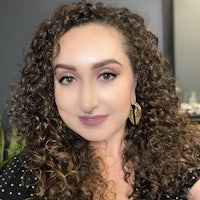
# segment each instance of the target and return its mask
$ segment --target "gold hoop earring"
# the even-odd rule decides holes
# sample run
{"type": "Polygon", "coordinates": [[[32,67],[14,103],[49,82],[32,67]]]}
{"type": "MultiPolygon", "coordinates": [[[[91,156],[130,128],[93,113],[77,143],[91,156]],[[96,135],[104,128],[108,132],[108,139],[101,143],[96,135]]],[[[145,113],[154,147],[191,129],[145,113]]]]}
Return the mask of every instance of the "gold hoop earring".
{"type": "Polygon", "coordinates": [[[142,112],[141,106],[136,102],[132,105],[131,106],[131,107],[129,115],[129,119],[133,125],[137,125],[139,122],[141,118],[142,112]]]}

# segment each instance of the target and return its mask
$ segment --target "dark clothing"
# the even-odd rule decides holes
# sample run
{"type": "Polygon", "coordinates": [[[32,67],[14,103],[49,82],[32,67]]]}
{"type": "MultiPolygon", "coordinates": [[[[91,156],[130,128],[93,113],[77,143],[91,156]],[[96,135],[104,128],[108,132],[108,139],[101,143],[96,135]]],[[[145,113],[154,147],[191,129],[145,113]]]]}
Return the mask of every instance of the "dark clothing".
{"type": "MultiPolygon", "coordinates": [[[[0,176],[0,200],[24,200],[31,197],[33,198],[34,194],[34,188],[35,186],[31,184],[25,185],[24,182],[23,177],[25,170],[24,165],[26,161],[24,161],[24,163],[21,162],[19,156],[15,157],[14,158],[10,164],[5,168],[0,176]]],[[[35,179],[37,178],[33,177],[31,178],[35,179]]],[[[31,179],[30,177],[29,180],[31,179]]]]}
{"type": "MultiPolygon", "coordinates": [[[[31,198],[31,196],[34,200],[34,189],[35,187],[33,183],[37,181],[37,179],[33,174],[31,170],[28,175],[28,179],[26,179],[26,185],[25,186],[23,176],[25,171],[24,164],[28,161],[24,161],[24,163],[23,164],[20,160],[20,156],[16,156],[13,160],[4,170],[0,176],[0,200],[24,200],[27,198],[31,198]]],[[[189,190],[200,177],[200,168],[197,168],[197,170],[193,172],[189,173],[187,182],[180,187],[175,194],[164,194],[161,198],[161,200],[184,200],[188,199],[184,197],[181,197],[185,195],[185,191],[189,191],[189,190]]]]}

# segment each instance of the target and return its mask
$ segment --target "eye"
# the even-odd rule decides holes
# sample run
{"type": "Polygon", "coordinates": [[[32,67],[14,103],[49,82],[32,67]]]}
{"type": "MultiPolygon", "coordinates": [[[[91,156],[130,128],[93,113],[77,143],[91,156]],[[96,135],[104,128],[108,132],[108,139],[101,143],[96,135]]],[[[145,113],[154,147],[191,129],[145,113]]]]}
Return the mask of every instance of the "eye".
{"type": "Polygon", "coordinates": [[[117,75],[117,74],[109,72],[105,72],[101,74],[100,77],[101,79],[106,80],[110,80],[114,79],[117,75]]]}
{"type": "Polygon", "coordinates": [[[59,81],[62,85],[68,85],[72,83],[75,79],[74,77],[70,76],[64,76],[60,78],[59,81]]]}

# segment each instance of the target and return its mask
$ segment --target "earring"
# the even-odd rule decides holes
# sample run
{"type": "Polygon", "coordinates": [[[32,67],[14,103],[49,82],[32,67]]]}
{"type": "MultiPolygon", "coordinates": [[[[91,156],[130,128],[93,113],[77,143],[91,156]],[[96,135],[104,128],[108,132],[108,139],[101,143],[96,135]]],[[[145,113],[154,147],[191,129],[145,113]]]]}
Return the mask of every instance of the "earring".
{"type": "Polygon", "coordinates": [[[140,105],[136,102],[132,105],[131,106],[131,107],[129,115],[129,119],[132,123],[133,125],[137,125],[139,122],[142,114],[142,110],[140,105]]]}

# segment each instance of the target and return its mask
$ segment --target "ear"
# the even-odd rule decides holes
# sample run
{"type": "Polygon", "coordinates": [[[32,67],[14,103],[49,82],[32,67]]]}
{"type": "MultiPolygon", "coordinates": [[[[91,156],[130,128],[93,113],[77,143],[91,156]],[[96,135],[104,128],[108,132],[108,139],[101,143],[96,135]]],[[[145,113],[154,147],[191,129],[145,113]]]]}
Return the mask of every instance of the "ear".
{"type": "Polygon", "coordinates": [[[135,88],[133,85],[132,89],[131,98],[131,102],[132,106],[136,101],[136,97],[135,88]]]}
{"type": "Polygon", "coordinates": [[[136,93],[135,92],[137,84],[137,78],[138,78],[137,74],[134,74],[134,77],[132,89],[131,100],[131,104],[134,104],[136,101],[136,93]]]}

